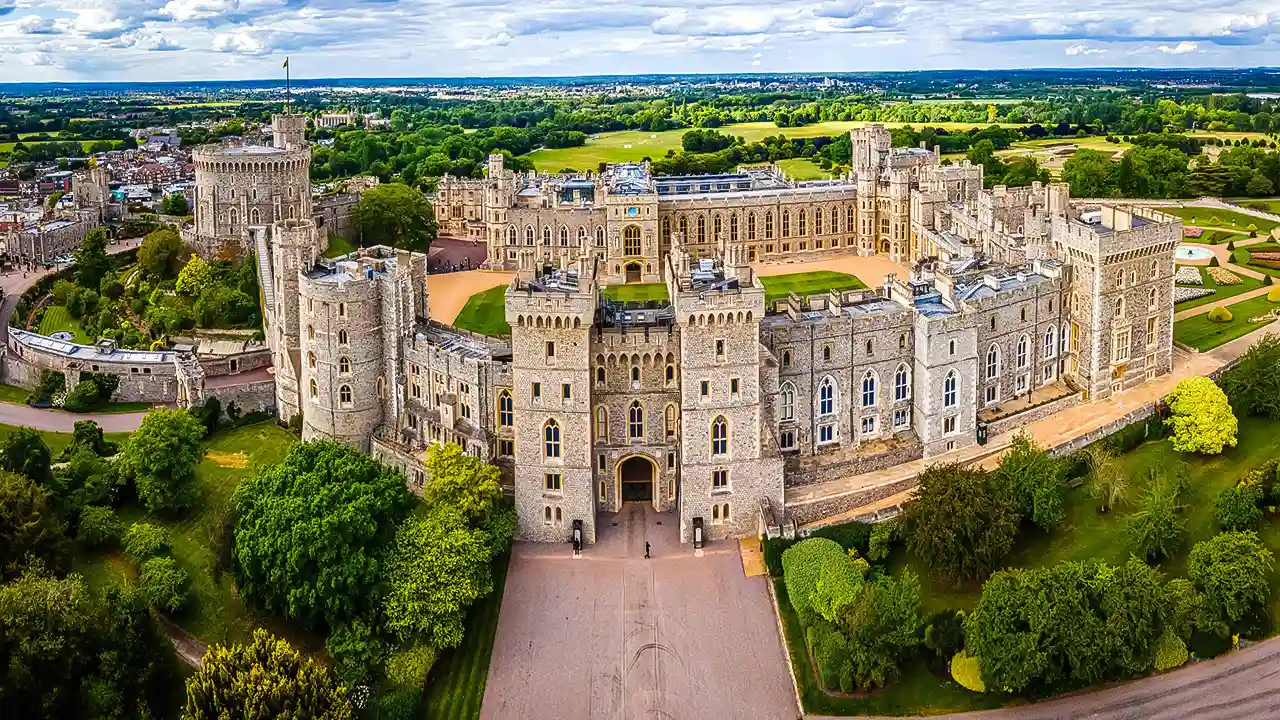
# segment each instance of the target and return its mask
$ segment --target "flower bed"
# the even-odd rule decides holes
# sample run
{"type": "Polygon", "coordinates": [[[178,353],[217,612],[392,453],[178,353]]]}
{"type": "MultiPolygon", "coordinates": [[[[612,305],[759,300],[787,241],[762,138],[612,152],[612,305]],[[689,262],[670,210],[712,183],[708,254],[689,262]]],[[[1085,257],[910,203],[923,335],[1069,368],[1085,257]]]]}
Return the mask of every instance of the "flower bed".
{"type": "Polygon", "coordinates": [[[1203,232],[1202,228],[1190,227],[1184,227],[1184,237],[1191,238],[1198,238],[1202,236],[1203,232]]]}
{"type": "Polygon", "coordinates": [[[1259,260],[1280,261],[1280,252],[1251,252],[1250,257],[1255,260],[1259,260]]]}
{"type": "Polygon", "coordinates": [[[1242,282],[1239,277],[1227,269],[1220,267],[1208,267],[1207,271],[1215,283],[1220,286],[1229,286],[1238,285],[1242,282]]]}
{"type": "Polygon", "coordinates": [[[1206,288],[1197,288],[1175,287],[1173,294],[1174,303],[1176,304],[1197,299],[1215,294],[1217,290],[1206,288]]]}
{"type": "Polygon", "coordinates": [[[1182,285],[1203,285],[1203,279],[1199,269],[1194,266],[1180,266],[1175,273],[1175,283],[1182,285]]]}

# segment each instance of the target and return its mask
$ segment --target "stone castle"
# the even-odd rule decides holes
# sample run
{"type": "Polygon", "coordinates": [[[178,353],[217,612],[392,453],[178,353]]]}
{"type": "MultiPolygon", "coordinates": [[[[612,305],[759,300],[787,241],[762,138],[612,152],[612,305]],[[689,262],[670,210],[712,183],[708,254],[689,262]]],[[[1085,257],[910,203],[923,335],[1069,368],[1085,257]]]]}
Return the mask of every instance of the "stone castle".
{"type": "Polygon", "coordinates": [[[983,191],[980,166],[942,164],[935,151],[891,148],[882,126],[853,131],[854,173],[838,181],[796,182],[765,166],[717,176],[651,177],[645,164],[616,164],[598,176],[513,174],[493,155],[485,180],[442,180],[435,206],[445,233],[487,240],[490,266],[516,270],[504,300],[510,340],[482,337],[428,319],[429,290],[423,255],[377,247],[325,260],[316,224],[302,212],[244,232],[268,251],[259,260],[280,419],[300,423],[304,439],[329,437],[358,447],[403,470],[411,485],[423,484],[425,449],[448,441],[502,468],[518,512],[521,538],[566,542],[576,524],[593,541],[597,519],[634,500],[673,514],[683,542],[701,525],[709,539],[750,535],[799,520],[786,501],[790,490],[919,458],[940,458],[1073,404],[1097,400],[1171,370],[1174,250],[1182,234],[1178,219],[1153,211],[1073,203],[1061,185],[983,191]],[[907,267],[868,289],[768,301],[752,264],[763,259],[884,254],[907,267]],[[629,282],[662,282],[666,299],[641,302],[612,301],[609,286],[629,282]]]}

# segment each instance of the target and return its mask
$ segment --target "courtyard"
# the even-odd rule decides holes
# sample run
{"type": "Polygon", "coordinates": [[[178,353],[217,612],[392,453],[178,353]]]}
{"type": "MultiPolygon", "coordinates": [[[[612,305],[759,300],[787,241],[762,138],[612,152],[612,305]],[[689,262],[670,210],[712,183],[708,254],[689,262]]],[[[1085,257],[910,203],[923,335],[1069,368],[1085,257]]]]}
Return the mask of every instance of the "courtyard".
{"type": "Polygon", "coordinates": [[[798,716],[795,698],[765,577],[745,577],[736,542],[709,542],[702,557],[695,557],[691,546],[678,544],[675,514],[656,512],[644,504],[630,503],[617,516],[601,515],[597,541],[574,560],[568,544],[544,545],[518,542],[514,548],[480,717],[495,720],[526,718],[697,718],[790,720],[798,716]],[[644,559],[645,541],[650,542],[652,559],[644,559]]]}

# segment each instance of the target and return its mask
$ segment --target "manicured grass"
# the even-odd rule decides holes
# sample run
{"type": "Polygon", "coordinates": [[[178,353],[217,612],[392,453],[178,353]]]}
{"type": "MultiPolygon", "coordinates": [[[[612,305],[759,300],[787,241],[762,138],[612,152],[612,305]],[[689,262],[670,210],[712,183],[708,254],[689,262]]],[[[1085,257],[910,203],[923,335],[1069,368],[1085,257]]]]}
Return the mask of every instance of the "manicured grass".
{"type": "Polygon", "coordinates": [[[1248,292],[1262,286],[1262,281],[1234,272],[1241,281],[1238,285],[1218,285],[1207,272],[1207,268],[1201,267],[1200,272],[1204,284],[1200,286],[1189,285],[1184,287],[1202,287],[1206,289],[1216,289],[1215,294],[1177,304],[1174,312],[1179,312],[1215,302],[1248,292]]]}
{"type": "Polygon", "coordinates": [[[1231,253],[1234,264],[1247,267],[1261,273],[1275,277],[1280,277],[1280,269],[1265,266],[1252,262],[1251,252],[1280,252],[1280,244],[1269,242],[1243,247],[1238,247],[1231,253]]]}
{"type": "Polygon", "coordinates": [[[511,333],[510,327],[505,318],[505,296],[506,286],[503,285],[472,295],[459,313],[453,324],[458,328],[495,337],[509,337],[511,333]]]}
{"type": "Polygon", "coordinates": [[[458,648],[444,652],[433,668],[424,697],[425,720],[475,720],[479,717],[502,603],[509,560],[508,554],[495,560],[493,569],[494,579],[494,592],[474,604],[469,610],[463,642],[458,648]]]}
{"type": "Polygon", "coordinates": [[[1195,243],[1216,245],[1221,244],[1248,239],[1248,232],[1240,231],[1232,231],[1221,229],[1204,230],[1202,234],[1199,238],[1188,237],[1184,237],[1184,241],[1195,243]]]}
{"type": "MultiPolygon", "coordinates": [[[[200,497],[191,510],[177,517],[150,514],[138,503],[129,503],[116,511],[125,526],[138,521],[157,523],[168,529],[173,545],[172,554],[191,579],[188,606],[173,618],[185,630],[205,643],[239,642],[248,638],[255,627],[265,627],[287,637],[297,645],[312,651],[320,646],[318,639],[301,633],[278,618],[262,617],[244,605],[234,587],[231,575],[217,573],[218,535],[235,488],[259,468],[279,461],[296,440],[292,434],[271,422],[265,422],[217,433],[204,445],[205,454],[196,471],[200,497]]],[[[99,583],[131,577],[134,571],[129,562],[117,552],[81,552],[75,563],[91,582],[99,583]]]]}
{"type": "Polygon", "coordinates": [[[330,234],[328,237],[328,246],[323,256],[330,258],[338,257],[353,252],[359,248],[356,245],[336,234],[330,234]]]}
{"type": "Polygon", "coordinates": [[[865,284],[856,277],[850,274],[826,270],[759,277],[766,291],[766,304],[785,298],[789,293],[794,292],[802,298],[809,295],[824,293],[831,290],[840,291],[867,288],[865,284]]]}
{"type": "Polygon", "coordinates": [[[659,301],[666,300],[670,297],[665,283],[639,283],[637,284],[615,285],[604,286],[601,290],[602,297],[619,302],[636,302],[659,301]]]}
{"type": "Polygon", "coordinates": [[[1280,308],[1280,304],[1269,302],[1265,294],[1227,306],[1233,317],[1230,322],[1212,322],[1206,313],[1175,322],[1174,327],[1174,337],[1176,341],[1202,351],[1207,351],[1267,326],[1274,321],[1258,322],[1249,322],[1249,318],[1262,315],[1273,309],[1280,308]]]}
{"type": "MultiPolygon", "coordinates": [[[[155,406],[151,403],[135,402],[114,403],[91,412],[98,414],[118,414],[138,412],[144,412],[155,406]]],[[[26,398],[30,395],[30,391],[24,388],[0,384],[0,402],[22,405],[26,405],[26,398]]]]}
{"type": "Polygon", "coordinates": [[[1254,199],[1244,198],[1229,200],[1234,204],[1247,208],[1280,214],[1280,198],[1262,199],[1254,199]]]}
{"type": "MultiPolygon", "coordinates": [[[[602,133],[588,137],[585,145],[581,147],[537,150],[527,156],[534,161],[536,168],[541,171],[554,172],[567,168],[578,170],[596,170],[600,162],[616,163],[642,160],[645,156],[655,160],[665,156],[668,150],[681,151],[681,137],[692,128],[683,128],[655,133],[631,130],[602,133]]],[[[782,135],[788,138],[802,138],[843,135],[853,128],[873,124],[865,121],[830,121],[797,127],[780,128],[770,122],[754,122],[731,124],[717,129],[719,133],[743,137],[748,143],[760,141],[766,137],[782,135]]],[[[882,123],[888,127],[908,125],[915,127],[942,127],[949,130],[964,130],[988,127],[989,123],[890,123],[882,123]]]]}
{"type": "Polygon", "coordinates": [[[779,160],[775,163],[791,178],[797,180],[825,180],[834,176],[838,177],[847,167],[836,167],[829,170],[825,170],[805,157],[779,160]]]}
{"type": "Polygon", "coordinates": [[[1175,215],[1183,219],[1186,224],[1209,228],[1224,228],[1247,232],[1248,225],[1255,225],[1259,235],[1267,234],[1280,223],[1271,220],[1217,207],[1162,207],[1158,207],[1159,211],[1175,215]]]}
{"type": "Polygon", "coordinates": [[[53,305],[46,308],[38,329],[39,334],[47,336],[51,335],[55,332],[72,332],[75,336],[73,342],[85,345],[92,345],[94,341],[83,329],[78,320],[72,317],[64,306],[53,305]]]}
{"type": "Polygon", "coordinates": [[[4,402],[14,404],[25,405],[26,398],[30,395],[30,391],[25,388],[9,385],[0,385],[0,402],[4,402]]]}

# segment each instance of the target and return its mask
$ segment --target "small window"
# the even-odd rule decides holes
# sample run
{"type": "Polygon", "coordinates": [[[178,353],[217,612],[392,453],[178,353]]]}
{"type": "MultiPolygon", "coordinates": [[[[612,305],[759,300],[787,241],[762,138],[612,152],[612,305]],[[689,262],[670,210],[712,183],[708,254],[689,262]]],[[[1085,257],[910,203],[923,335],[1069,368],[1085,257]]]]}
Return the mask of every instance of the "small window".
{"type": "Polygon", "coordinates": [[[824,362],[829,362],[831,359],[831,347],[828,345],[824,345],[822,349],[822,353],[824,362]]]}
{"type": "Polygon", "coordinates": [[[546,341],[546,358],[555,358],[555,341],[546,341]]]}
{"type": "Polygon", "coordinates": [[[339,395],[340,403],[344,406],[349,406],[352,402],[352,391],[350,386],[344,385],[340,387],[339,395]]]}
{"type": "Polygon", "coordinates": [[[345,357],[339,357],[339,374],[350,374],[351,370],[351,362],[349,358],[345,357]]]}
{"type": "Polygon", "coordinates": [[[730,385],[731,394],[735,395],[739,394],[740,388],[740,382],[738,378],[731,378],[730,385]]]}
{"type": "Polygon", "coordinates": [[[675,369],[674,365],[667,365],[665,369],[665,381],[669,384],[674,382],[675,378],[675,369]]]}
{"type": "Polygon", "coordinates": [[[949,355],[954,356],[956,352],[956,340],[950,340],[948,345],[949,349],[949,355]]]}
{"type": "Polygon", "coordinates": [[[709,381],[704,380],[700,382],[700,395],[704,397],[709,396],[709,381]]]}
{"type": "Polygon", "coordinates": [[[541,396],[541,382],[534,382],[531,386],[531,394],[533,399],[539,399],[541,396]]]}
{"type": "Polygon", "coordinates": [[[713,481],[712,490],[724,490],[728,488],[728,471],[724,469],[718,469],[713,471],[713,481]]]}
{"type": "Polygon", "coordinates": [[[780,447],[783,450],[795,449],[795,431],[788,429],[781,432],[779,441],[780,447]]]}
{"type": "Polygon", "coordinates": [[[667,452],[667,465],[668,469],[674,469],[676,466],[676,456],[675,452],[667,452]]]}
{"type": "Polygon", "coordinates": [[[952,416],[944,419],[944,425],[943,427],[944,433],[950,434],[956,431],[956,416],[952,416]]]}
{"type": "Polygon", "coordinates": [[[341,329],[338,334],[338,344],[344,346],[349,344],[349,336],[347,330],[341,329]]]}
{"type": "Polygon", "coordinates": [[[724,348],[724,340],[715,340],[715,353],[718,359],[723,359],[725,351],[724,348]]]}
{"type": "Polygon", "coordinates": [[[874,340],[868,339],[865,344],[866,350],[866,354],[870,356],[874,354],[874,340]]]}
{"type": "Polygon", "coordinates": [[[338,317],[346,317],[346,312],[345,303],[341,301],[338,305],[338,317]]]}
{"type": "Polygon", "coordinates": [[[595,380],[597,385],[604,385],[606,376],[605,375],[605,369],[602,367],[597,367],[595,373],[595,380]]]}
{"type": "Polygon", "coordinates": [[[549,506],[544,506],[544,519],[545,523],[550,524],[552,523],[552,508],[549,506]]]}
{"type": "Polygon", "coordinates": [[[572,395],[571,384],[567,383],[562,383],[562,400],[568,401],[572,399],[572,395]]]}
{"type": "Polygon", "coordinates": [[[784,350],[782,354],[782,366],[785,368],[789,368],[791,364],[791,354],[789,350],[784,350]]]}
{"type": "Polygon", "coordinates": [[[498,441],[498,452],[500,456],[507,457],[514,456],[514,441],[508,439],[504,439],[498,441]]]}
{"type": "MultiPolygon", "coordinates": [[[[607,464],[607,459],[605,454],[601,453],[597,455],[597,469],[602,472],[606,470],[607,464]]],[[[603,491],[601,496],[603,500],[603,491]]]]}
{"type": "Polygon", "coordinates": [[[562,490],[562,481],[560,473],[546,473],[544,479],[544,486],[546,491],[553,492],[558,492],[562,490]]]}

